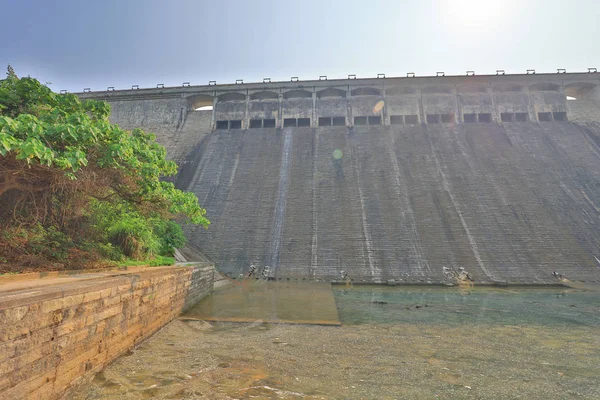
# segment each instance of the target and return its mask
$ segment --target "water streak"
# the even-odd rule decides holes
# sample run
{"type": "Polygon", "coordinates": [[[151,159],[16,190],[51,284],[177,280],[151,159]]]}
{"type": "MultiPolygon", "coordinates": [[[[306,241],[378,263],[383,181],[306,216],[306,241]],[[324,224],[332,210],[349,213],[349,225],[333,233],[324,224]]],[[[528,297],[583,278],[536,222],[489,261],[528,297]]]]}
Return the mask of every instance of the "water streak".
{"type": "Polygon", "coordinates": [[[425,133],[428,141],[434,162],[443,187],[448,195],[453,206],[456,211],[462,226],[466,234],[472,251],[478,265],[485,275],[493,281],[496,279],[492,273],[486,268],[479,251],[478,246],[465,219],[456,199],[454,195],[452,186],[446,176],[444,172],[440,161],[439,161],[437,153],[429,136],[428,132],[425,133]]]}
{"type": "MultiPolygon", "coordinates": [[[[218,168],[216,174],[210,179],[210,183],[204,185],[208,186],[208,190],[202,203],[201,204],[206,207],[208,203],[207,203],[209,198],[212,198],[217,188],[220,184],[220,180],[225,163],[226,159],[225,154],[222,154],[219,160],[218,168]]],[[[229,140],[227,143],[229,144],[229,140]]]]}
{"type": "Polygon", "coordinates": [[[309,276],[314,279],[316,269],[318,264],[318,226],[317,197],[317,175],[318,169],[317,165],[318,159],[318,144],[319,138],[318,129],[315,131],[314,146],[312,186],[312,232],[311,255],[311,260],[309,276]]]}
{"type": "Polygon", "coordinates": [[[279,265],[280,252],[282,237],[285,210],[288,187],[289,163],[289,159],[292,143],[291,129],[286,129],[283,131],[284,139],[281,163],[278,190],[274,216],[274,227],[272,233],[272,237],[270,249],[271,256],[270,259],[270,265],[273,270],[273,274],[276,275],[279,265]]]}
{"type": "Polygon", "coordinates": [[[408,223],[408,228],[411,232],[410,241],[412,247],[416,258],[418,269],[421,275],[424,275],[423,266],[430,275],[431,271],[428,261],[424,258],[424,251],[421,244],[416,222],[410,199],[409,199],[407,187],[402,176],[402,173],[398,164],[397,157],[395,150],[396,146],[394,133],[392,131],[391,138],[391,146],[388,146],[388,154],[393,168],[397,198],[402,202],[402,222],[408,223]]]}
{"type": "Polygon", "coordinates": [[[352,159],[354,168],[356,175],[356,183],[358,188],[359,200],[361,208],[361,214],[363,233],[365,240],[366,251],[371,275],[374,283],[381,283],[381,269],[376,266],[372,256],[373,252],[373,245],[372,240],[368,226],[368,223],[366,213],[366,208],[364,202],[364,197],[361,185],[360,174],[357,162],[357,155],[353,148],[352,155],[352,159]]]}

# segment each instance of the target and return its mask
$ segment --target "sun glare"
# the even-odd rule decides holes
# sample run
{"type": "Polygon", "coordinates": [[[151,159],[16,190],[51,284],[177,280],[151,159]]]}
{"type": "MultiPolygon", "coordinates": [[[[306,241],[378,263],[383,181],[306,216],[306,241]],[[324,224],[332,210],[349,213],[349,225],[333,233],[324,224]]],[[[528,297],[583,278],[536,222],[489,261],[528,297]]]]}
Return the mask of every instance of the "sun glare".
{"type": "Polygon", "coordinates": [[[444,4],[444,17],[447,23],[467,29],[476,28],[481,28],[493,23],[503,16],[509,7],[506,1],[503,2],[494,0],[492,1],[470,0],[446,0],[444,4]]]}

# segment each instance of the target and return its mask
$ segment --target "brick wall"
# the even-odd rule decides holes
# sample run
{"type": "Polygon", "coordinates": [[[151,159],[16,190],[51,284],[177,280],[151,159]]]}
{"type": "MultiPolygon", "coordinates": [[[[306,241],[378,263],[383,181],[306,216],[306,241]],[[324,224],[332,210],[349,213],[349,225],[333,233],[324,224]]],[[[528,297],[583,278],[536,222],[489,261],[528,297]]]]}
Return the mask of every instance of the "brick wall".
{"type": "Polygon", "coordinates": [[[175,317],[182,311],[210,292],[212,288],[214,270],[212,265],[155,268],[131,273],[36,287],[0,294],[0,399],[59,399],[69,388],[100,371],[103,367],[147,338],[175,317]]]}

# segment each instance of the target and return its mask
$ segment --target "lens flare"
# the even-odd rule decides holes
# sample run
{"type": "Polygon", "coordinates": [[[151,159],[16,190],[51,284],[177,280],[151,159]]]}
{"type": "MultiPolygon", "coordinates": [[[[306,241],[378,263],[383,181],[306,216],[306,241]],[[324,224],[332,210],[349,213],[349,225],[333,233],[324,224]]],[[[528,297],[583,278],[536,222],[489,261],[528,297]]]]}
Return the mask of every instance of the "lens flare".
{"type": "Polygon", "coordinates": [[[377,102],[373,108],[373,113],[376,114],[377,114],[383,109],[384,105],[384,101],[382,100],[381,100],[377,102]]]}
{"type": "Polygon", "coordinates": [[[342,158],[343,154],[342,150],[338,149],[335,149],[332,154],[334,159],[338,160],[342,158]]]}

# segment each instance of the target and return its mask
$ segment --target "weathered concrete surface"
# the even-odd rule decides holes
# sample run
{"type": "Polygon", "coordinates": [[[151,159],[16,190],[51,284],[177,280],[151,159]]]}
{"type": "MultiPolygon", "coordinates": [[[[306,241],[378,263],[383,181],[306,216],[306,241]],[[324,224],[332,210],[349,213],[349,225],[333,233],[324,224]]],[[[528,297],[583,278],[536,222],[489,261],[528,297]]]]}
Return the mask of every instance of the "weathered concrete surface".
{"type": "Polygon", "coordinates": [[[439,282],[444,280],[443,268],[466,268],[477,281],[548,282],[553,281],[552,270],[576,280],[598,280],[600,270],[593,257],[600,247],[599,213],[600,189],[599,149],[586,129],[571,123],[526,123],[513,126],[476,125],[309,129],[296,128],[290,133],[292,143],[287,166],[281,164],[286,131],[256,130],[245,132],[215,132],[203,142],[200,173],[186,187],[197,194],[213,223],[209,230],[194,227],[187,231],[190,241],[216,260],[220,270],[237,274],[251,264],[276,266],[276,277],[338,279],[341,270],[346,270],[351,278],[367,281],[439,282]],[[286,198],[281,235],[277,232],[276,209],[280,195],[286,198]],[[280,175],[286,171],[289,179],[286,194],[279,191],[280,175]],[[274,245],[279,240],[278,264],[272,265],[274,245]],[[332,155],[337,148],[344,153],[338,161],[332,155]]]}
{"type": "Polygon", "coordinates": [[[272,275],[279,278],[339,279],[343,270],[357,282],[380,282],[431,283],[448,281],[448,271],[464,267],[477,282],[554,283],[553,270],[573,280],[600,280],[600,74],[542,74],[511,76],[406,78],[237,85],[143,90],[85,94],[81,97],[108,99],[113,106],[113,120],[127,128],[138,126],[155,131],[171,157],[184,166],[178,180],[179,187],[195,192],[212,222],[210,229],[186,228],[190,242],[216,262],[220,271],[235,275],[245,272],[251,263],[271,266],[272,275]],[[241,121],[241,128],[249,127],[252,120],[274,119],[277,128],[217,129],[219,121],[241,121]],[[319,126],[320,117],[341,117],[345,126],[319,126]],[[309,127],[284,127],[286,119],[310,118],[309,127]],[[213,111],[193,111],[196,105],[215,104],[213,111]],[[368,126],[359,126],[362,117],[373,117],[368,126]],[[567,102],[565,95],[578,98],[567,102]]]}
{"type": "Polygon", "coordinates": [[[130,350],[212,290],[214,269],[211,264],[188,267],[158,267],[126,271],[95,273],[93,277],[82,275],[62,276],[34,281],[4,279],[0,280],[0,399],[58,399],[71,387],[85,379],[91,377],[120,355],[130,350]]]}

